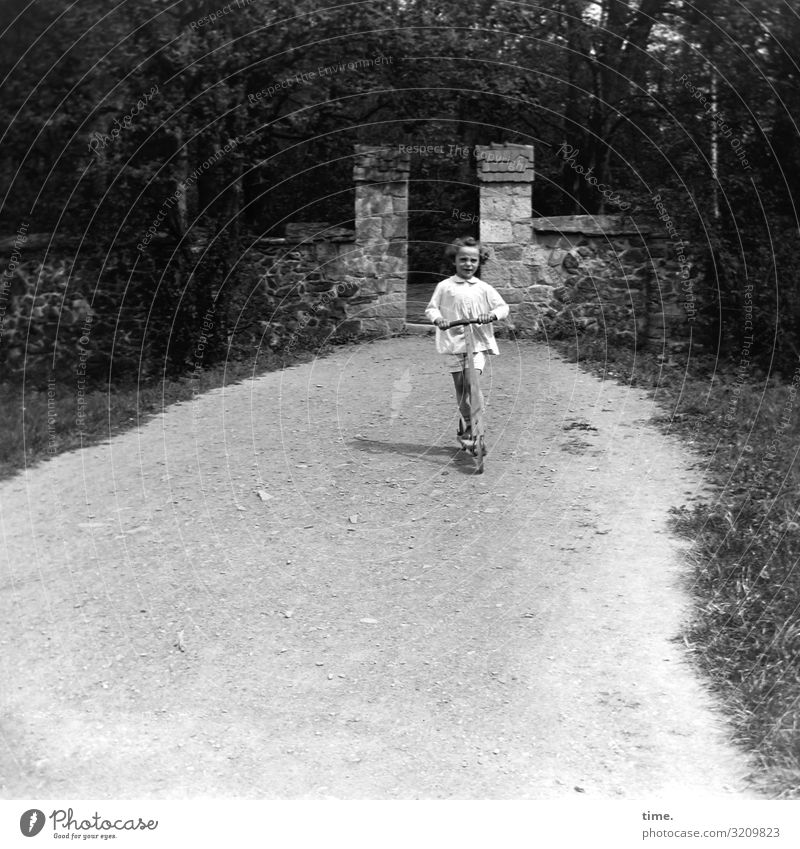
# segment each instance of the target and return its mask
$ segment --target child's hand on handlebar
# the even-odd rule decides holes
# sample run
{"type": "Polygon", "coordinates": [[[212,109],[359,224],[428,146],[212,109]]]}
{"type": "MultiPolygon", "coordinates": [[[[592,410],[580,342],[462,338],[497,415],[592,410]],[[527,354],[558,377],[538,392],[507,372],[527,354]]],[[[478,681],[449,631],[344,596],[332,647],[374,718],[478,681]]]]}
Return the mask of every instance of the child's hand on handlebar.
{"type": "Polygon", "coordinates": [[[448,327],[449,323],[446,319],[440,317],[435,320],[435,324],[439,329],[444,329],[448,327]]]}
{"type": "Polygon", "coordinates": [[[478,322],[482,324],[485,323],[490,323],[497,318],[492,314],[487,314],[485,313],[478,316],[478,322]]]}

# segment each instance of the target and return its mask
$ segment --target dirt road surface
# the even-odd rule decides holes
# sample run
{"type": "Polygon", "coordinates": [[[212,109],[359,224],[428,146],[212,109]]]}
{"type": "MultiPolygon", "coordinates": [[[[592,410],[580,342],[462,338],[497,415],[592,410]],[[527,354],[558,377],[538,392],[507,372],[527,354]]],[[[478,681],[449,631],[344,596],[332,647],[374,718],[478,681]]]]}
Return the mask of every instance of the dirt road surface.
{"type": "Polygon", "coordinates": [[[656,410],[646,394],[583,373],[542,346],[505,342],[485,375],[490,431],[486,474],[474,475],[471,460],[455,450],[455,402],[430,337],[408,337],[339,349],[331,356],[198,397],[105,444],[62,455],[0,486],[1,535],[3,798],[195,798],[490,799],[748,797],[746,757],[729,743],[725,724],[676,638],[689,611],[687,545],[668,533],[668,510],[702,493],[702,480],[685,448],[647,423],[656,410]]]}

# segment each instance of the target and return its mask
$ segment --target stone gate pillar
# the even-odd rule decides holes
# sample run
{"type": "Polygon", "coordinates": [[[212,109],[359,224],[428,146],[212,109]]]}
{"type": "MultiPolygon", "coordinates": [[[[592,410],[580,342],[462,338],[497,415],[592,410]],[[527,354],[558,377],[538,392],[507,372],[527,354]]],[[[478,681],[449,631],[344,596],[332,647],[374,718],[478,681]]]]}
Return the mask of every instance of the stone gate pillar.
{"type": "Polygon", "coordinates": [[[534,151],[531,145],[493,143],[488,146],[476,146],[480,198],[480,240],[490,256],[480,270],[480,277],[495,287],[511,307],[511,320],[528,324],[535,320],[525,301],[531,300],[539,280],[537,266],[531,247],[532,187],[534,176],[534,151]]]}
{"type": "Polygon", "coordinates": [[[530,222],[532,215],[533,146],[527,145],[493,143],[488,146],[476,146],[476,154],[480,192],[480,240],[488,245],[495,244],[519,244],[530,240],[530,222]]]}
{"type": "Polygon", "coordinates": [[[355,251],[350,262],[349,278],[359,286],[358,295],[351,300],[348,309],[349,317],[360,323],[360,331],[370,333],[389,333],[402,330],[405,325],[408,222],[408,184],[411,156],[391,146],[356,145],[353,175],[355,186],[355,251]]]}

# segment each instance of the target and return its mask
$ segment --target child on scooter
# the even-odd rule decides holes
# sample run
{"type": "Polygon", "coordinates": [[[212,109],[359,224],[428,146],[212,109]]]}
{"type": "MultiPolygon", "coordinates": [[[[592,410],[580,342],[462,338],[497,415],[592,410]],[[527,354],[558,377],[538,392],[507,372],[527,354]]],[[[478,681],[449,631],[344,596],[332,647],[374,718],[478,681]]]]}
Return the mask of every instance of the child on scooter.
{"type": "Polygon", "coordinates": [[[445,254],[453,259],[456,274],[438,283],[425,312],[426,318],[437,326],[436,335],[436,351],[447,356],[447,369],[452,373],[461,420],[456,437],[462,442],[471,440],[471,433],[469,388],[465,371],[467,358],[466,353],[464,326],[448,330],[443,329],[452,321],[464,319],[477,319],[481,324],[472,326],[475,344],[474,365],[480,375],[483,371],[486,356],[499,354],[491,321],[507,318],[509,306],[492,286],[474,276],[482,262],[480,242],[471,237],[455,239],[445,254]]]}

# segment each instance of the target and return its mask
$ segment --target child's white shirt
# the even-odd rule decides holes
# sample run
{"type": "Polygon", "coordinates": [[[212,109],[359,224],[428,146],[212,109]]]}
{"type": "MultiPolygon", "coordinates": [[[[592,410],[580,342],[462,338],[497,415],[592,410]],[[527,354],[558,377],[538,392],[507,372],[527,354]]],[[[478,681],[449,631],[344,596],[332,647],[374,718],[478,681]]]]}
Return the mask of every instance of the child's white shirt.
{"type": "MultiPolygon", "coordinates": [[[[440,318],[450,321],[476,318],[483,314],[493,313],[500,320],[508,316],[509,307],[493,287],[474,276],[467,281],[458,276],[454,275],[438,283],[425,312],[426,318],[433,323],[440,318]]],[[[464,327],[460,326],[446,331],[436,328],[436,349],[439,354],[461,354],[466,352],[464,327]]],[[[475,351],[486,351],[497,355],[499,351],[494,335],[493,324],[472,325],[475,351]]]]}

